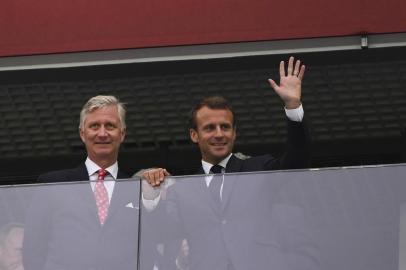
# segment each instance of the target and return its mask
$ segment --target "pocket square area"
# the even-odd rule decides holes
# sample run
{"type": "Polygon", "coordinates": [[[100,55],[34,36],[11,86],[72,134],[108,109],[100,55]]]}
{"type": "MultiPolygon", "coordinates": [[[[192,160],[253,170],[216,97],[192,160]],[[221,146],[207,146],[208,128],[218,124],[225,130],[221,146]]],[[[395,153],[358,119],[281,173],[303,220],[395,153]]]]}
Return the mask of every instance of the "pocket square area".
{"type": "Polygon", "coordinates": [[[139,207],[134,205],[132,202],[129,202],[128,205],[127,203],[125,207],[130,208],[140,209],[139,208],[139,207]]]}

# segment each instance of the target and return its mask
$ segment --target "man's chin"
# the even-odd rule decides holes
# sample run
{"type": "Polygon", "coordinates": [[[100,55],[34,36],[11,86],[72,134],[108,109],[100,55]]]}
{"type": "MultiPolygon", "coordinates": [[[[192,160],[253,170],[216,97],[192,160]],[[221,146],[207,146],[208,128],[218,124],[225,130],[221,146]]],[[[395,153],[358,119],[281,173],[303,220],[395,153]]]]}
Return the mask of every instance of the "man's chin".
{"type": "Polygon", "coordinates": [[[228,150],[224,150],[222,151],[217,151],[213,153],[213,157],[215,157],[219,162],[228,156],[230,152],[228,150]]]}
{"type": "Polygon", "coordinates": [[[111,154],[113,152],[112,149],[108,148],[101,148],[103,149],[99,149],[95,152],[98,154],[104,154],[102,155],[111,154]]]}
{"type": "Polygon", "coordinates": [[[96,156],[105,158],[106,157],[113,156],[113,152],[112,149],[108,148],[100,148],[95,151],[94,152],[96,156]]]}
{"type": "Polygon", "coordinates": [[[97,151],[112,151],[112,147],[113,148],[111,144],[97,144],[94,146],[94,150],[97,151]]]}

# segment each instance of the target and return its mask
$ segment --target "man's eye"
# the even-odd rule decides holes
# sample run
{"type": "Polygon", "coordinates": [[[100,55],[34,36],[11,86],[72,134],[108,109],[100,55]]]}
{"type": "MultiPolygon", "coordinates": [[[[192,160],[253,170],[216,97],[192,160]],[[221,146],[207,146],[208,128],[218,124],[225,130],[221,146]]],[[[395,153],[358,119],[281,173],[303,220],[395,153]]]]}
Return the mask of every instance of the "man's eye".
{"type": "Polygon", "coordinates": [[[215,130],[215,126],[213,125],[207,125],[209,126],[205,126],[204,129],[206,131],[211,131],[215,130]]]}
{"type": "Polygon", "coordinates": [[[91,124],[89,127],[92,129],[98,129],[99,128],[99,124],[98,124],[94,123],[96,124],[91,124]]]}
{"type": "Polygon", "coordinates": [[[221,125],[222,130],[227,131],[231,129],[231,125],[225,124],[226,125],[221,125]]]}
{"type": "Polygon", "coordinates": [[[117,127],[113,124],[109,123],[105,125],[106,129],[108,130],[112,130],[116,128],[117,127]]]}

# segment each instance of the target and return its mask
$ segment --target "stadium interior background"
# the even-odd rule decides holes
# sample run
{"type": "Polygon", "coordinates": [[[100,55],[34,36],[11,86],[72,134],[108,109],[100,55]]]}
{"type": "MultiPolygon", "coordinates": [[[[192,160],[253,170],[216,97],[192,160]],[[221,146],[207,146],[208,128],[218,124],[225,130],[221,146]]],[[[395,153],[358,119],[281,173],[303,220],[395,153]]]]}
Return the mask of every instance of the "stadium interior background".
{"type": "MultiPolygon", "coordinates": [[[[281,102],[268,84],[267,78],[278,78],[278,62],[287,59],[290,55],[268,55],[205,60],[191,60],[50,69],[0,71],[0,162],[0,184],[33,183],[39,174],[52,170],[73,167],[85,159],[85,150],[78,134],[78,121],[80,108],[89,97],[99,94],[112,94],[118,96],[127,106],[127,137],[122,147],[119,159],[120,166],[130,174],[142,168],[164,166],[174,174],[192,174],[200,162],[197,148],[189,140],[186,122],[188,113],[193,104],[206,95],[223,95],[231,101],[237,114],[238,137],[235,151],[248,155],[267,153],[282,153],[285,139],[285,118],[281,102]]],[[[406,47],[293,54],[307,65],[303,89],[303,101],[306,120],[310,123],[312,138],[311,168],[399,163],[406,161],[406,47]]]]}

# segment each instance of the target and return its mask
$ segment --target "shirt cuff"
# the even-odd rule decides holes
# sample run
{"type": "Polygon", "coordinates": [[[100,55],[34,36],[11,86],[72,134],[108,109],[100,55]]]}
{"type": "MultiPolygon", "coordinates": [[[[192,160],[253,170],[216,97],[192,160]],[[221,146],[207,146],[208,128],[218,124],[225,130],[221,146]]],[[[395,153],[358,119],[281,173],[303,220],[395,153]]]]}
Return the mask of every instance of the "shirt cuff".
{"type": "Polygon", "coordinates": [[[289,120],[297,122],[302,122],[304,114],[304,112],[302,104],[297,108],[295,109],[285,109],[286,116],[287,116],[289,120]]]}
{"type": "Polygon", "coordinates": [[[147,211],[153,211],[157,206],[160,200],[161,195],[159,192],[159,194],[156,198],[151,200],[152,199],[146,199],[144,198],[144,194],[142,194],[142,202],[144,206],[147,211]]]}

